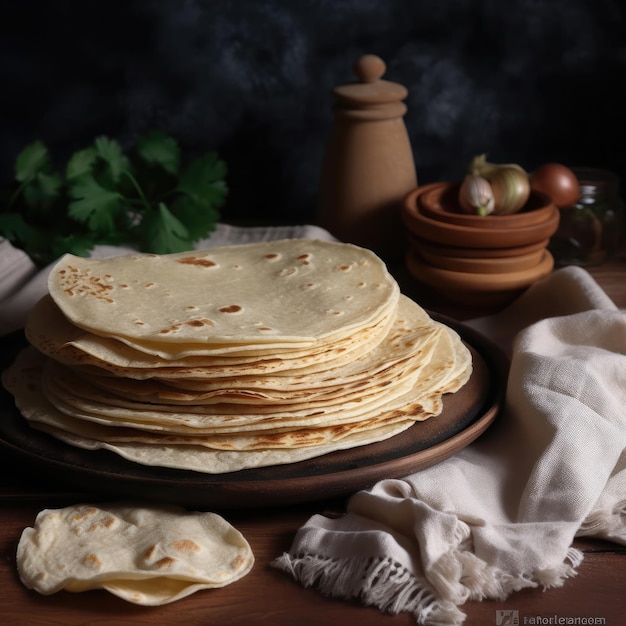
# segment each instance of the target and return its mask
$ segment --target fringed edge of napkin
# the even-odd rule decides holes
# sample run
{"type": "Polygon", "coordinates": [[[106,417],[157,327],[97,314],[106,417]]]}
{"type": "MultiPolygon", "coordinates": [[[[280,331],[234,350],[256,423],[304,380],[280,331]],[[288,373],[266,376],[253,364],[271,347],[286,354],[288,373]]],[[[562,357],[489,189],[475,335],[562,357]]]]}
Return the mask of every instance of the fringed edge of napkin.
{"type": "Polygon", "coordinates": [[[606,539],[626,545],[626,500],[621,500],[608,510],[605,508],[598,508],[590,513],[581,525],[576,535],[577,537],[590,536],[606,539]]]}
{"type": "Polygon", "coordinates": [[[503,600],[511,593],[526,588],[534,588],[540,585],[545,589],[563,586],[566,579],[577,575],[576,569],[583,560],[583,553],[573,547],[568,550],[565,561],[559,566],[536,571],[531,575],[513,576],[487,564],[469,551],[456,550],[443,556],[429,574],[437,589],[455,600],[444,600],[437,598],[430,583],[417,577],[405,567],[389,557],[368,557],[332,558],[306,554],[283,554],[271,562],[272,566],[289,574],[305,588],[313,587],[326,596],[341,599],[357,599],[367,606],[371,606],[389,614],[412,613],[419,625],[427,623],[433,626],[460,626],[465,620],[466,615],[458,606],[469,600],[503,600]]]}
{"type": "Polygon", "coordinates": [[[469,550],[455,550],[442,556],[428,574],[429,581],[435,586],[442,596],[446,597],[459,606],[468,600],[504,600],[512,593],[523,589],[541,586],[545,589],[563,586],[566,579],[577,575],[576,570],[584,558],[580,550],[570,546],[563,562],[556,566],[535,570],[531,573],[508,574],[496,567],[489,565],[469,550]]]}
{"type": "Polygon", "coordinates": [[[373,606],[386,613],[395,614],[406,612],[412,613],[419,623],[450,625],[461,625],[466,616],[453,602],[437,600],[425,581],[420,580],[404,567],[389,557],[354,557],[347,559],[335,559],[311,555],[293,555],[285,553],[273,561],[271,565],[288,573],[305,588],[314,587],[325,596],[342,599],[358,599],[366,606],[373,606]]]}

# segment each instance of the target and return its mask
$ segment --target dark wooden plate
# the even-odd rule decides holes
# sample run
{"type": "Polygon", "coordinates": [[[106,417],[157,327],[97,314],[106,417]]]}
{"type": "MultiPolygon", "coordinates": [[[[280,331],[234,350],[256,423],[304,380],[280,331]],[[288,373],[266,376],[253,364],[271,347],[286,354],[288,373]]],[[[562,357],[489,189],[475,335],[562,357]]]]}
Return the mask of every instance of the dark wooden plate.
{"type": "MultiPolygon", "coordinates": [[[[12,397],[3,388],[0,393],[0,444],[10,456],[16,471],[55,486],[55,490],[74,490],[96,497],[130,498],[166,502],[194,508],[229,509],[285,505],[343,496],[368,487],[383,478],[399,478],[439,462],[467,446],[489,427],[502,408],[508,364],[498,349],[472,330],[451,320],[438,318],[458,331],[473,353],[474,367],[470,380],[459,392],[445,396],[443,413],[425,422],[416,424],[402,433],[384,441],[291,464],[244,470],[227,474],[213,475],[189,471],[145,466],[128,461],[107,450],[90,451],[72,447],[44,433],[31,428],[15,407],[12,397]]],[[[23,334],[16,333],[1,340],[1,369],[5,368],[26,344],[23,334]]]]}

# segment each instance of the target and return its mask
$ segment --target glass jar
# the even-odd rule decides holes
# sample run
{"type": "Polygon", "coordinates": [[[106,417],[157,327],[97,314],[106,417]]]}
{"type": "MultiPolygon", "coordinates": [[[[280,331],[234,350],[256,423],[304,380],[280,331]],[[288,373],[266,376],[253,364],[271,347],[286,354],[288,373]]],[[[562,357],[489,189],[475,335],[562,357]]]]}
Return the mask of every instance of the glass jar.
{"type": "Polygon", "coordinates": [[[601,169],[584,167],[572,169],[580,183],[580,197],[575,206],[560,208],[560,223],[557,231],[551,240],[549,248],[558,265],[573,265],[586,266],[599,263],[612,257],[623,242],[624,224],[624,204],[619,195],[619,178],[612,172],[601,169]]]}

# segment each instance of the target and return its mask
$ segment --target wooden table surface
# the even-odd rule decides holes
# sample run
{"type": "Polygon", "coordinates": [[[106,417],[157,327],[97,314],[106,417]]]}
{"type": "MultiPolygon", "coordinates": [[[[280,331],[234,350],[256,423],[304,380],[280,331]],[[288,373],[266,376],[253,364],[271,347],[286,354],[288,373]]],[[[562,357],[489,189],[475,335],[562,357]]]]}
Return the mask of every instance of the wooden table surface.
{"type": "MultiPolygon", "coordinates": [[[[46,483],[45,476],[29,475],[28,469],[5,457],[0,462],[0,625],[88,625],[93,626],[137,624],[233,625],[302,626],[336,625],[357,623],[361,626],[415,624],[410,614],[391,616],[353,602],[328,599],[313,590],[302,588],[285,574],[270,567],[270,560],[289,548],[295,532],[310,515],[323,512],[336,513],[343,509],[343,501],[317,502],[293,507],[246,511],[219,511],[250,541],[256,560],[254,568],[243,580],[222,589],[203,591],[164,607],[149,608],[132,605],[103,591],[93,591],[76,594],[61,592],[51,596],[42,596],[22,586],[16,571],[15,552],[22,529],[33,524],[36,515],[42,508],[54,508],[81,501],[95,501],[89,494],[70,493],[46,483]]],[[[546,591],[540,589],[519,591],[504,602],[470,602],[465,605],[468,626],[488,626],[497,623],[498,611],[517,611],[520,624],[599,623],[619,626],[626,623],[626,548],[600,541],[584,540],[575,543],[586,554],[577,576],[567,581],[564,587],[546,591]],[[598,618],[599,622],[581,621],[585,618],[598,618]],[[556,621],[560,618],[573,618],[579,621],[556,621]]],[[[620,308],[626,308],[626,255],[588,270],[620,308]]],[[[430,298],[427,304],[440,312],[465,319],[473,316],[473,311],[455,309],[430,298]]]]}

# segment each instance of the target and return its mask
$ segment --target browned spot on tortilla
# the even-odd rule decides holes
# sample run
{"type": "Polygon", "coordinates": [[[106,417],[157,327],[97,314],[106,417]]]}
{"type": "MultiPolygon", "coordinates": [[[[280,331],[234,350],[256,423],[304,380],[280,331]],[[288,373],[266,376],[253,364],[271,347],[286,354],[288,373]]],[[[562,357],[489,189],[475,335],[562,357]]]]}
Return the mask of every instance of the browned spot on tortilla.
{"type": "Polygon", "coordinates": [[[83,560],[85,564],[91,567],[99,569],[103,566],[102,562],[96,554],[91,553],[84,556],[83,560]]]}
{"type": "Polygon", "coordinates": [[[223,313],[237,313],[242,311],[242,307],[240,305],[232,304],[234,305],[229,305],[221,307],[219,311],[223,313]]]}
{"type": "Polygon", "coordinates": [[[198,257],[192,256],[184,257],[176,261],[181,264],[196,266],[208,268],[209,267],[215,267],[216,263],[209,259],[198,257]]]}
{"type": "Polygon", "coordinates": [[[88,528],[89,532],[93,532],[99,529],[104,528],[111,528],[115,523],[115,518],[111,516],[107,516],[101,520],[97,520],[88,528]]]}
{"type": "Polygon", "coordinates": [[[158,561],[154,564],[157,569],[163,569],[171,567],[176,561],[174,558],[170,557],[164,557],[158,561]]]}
{"type": "Polygon", "coordinates": [[[152,546],[148,548],[144,554],[144,558],[147,560],[151,559],[154,554],[156,550],[156,546],[152,544],[152,546]]]}
{"type": "Polygon", "coordinates": [[[62,283],[63,289],[68,296],[87,294],[105,302],[114,302],[108,295],[113,288],[113,286],[104,282],[106,278],[100,278],[96,276],[92,276],[89,272],[80,273],[77,268],[70,266],[69,269],[71,276],[67,271],[59,272],[63,278],[62,283]]]}
{"type": "Polygon", "coordinates": [[[168,334],[178,332],[180,329],[181,324],[174,324],[169,327],[166,327],[158,331],[159,334],[168,334]]]}
{"type": "Polygon", "coordinates": [[[213,326],[215,325],[213,321],[207,318],[198,318],[190,320],[185,323],[190,326],[195,327],[213,326]]]}
{"type": "Polygon", "coordinates": [[[231,566],[232,570],[236,571],[242,568],[245,563],[245,561],[241,555],[237,555],[231,562],[231,566]]]}
{"type": "Polygon", "coordinates": [[[175,549],[181,552],[197,552],[201,551],[201,547],[196,543],[192,540],[188,539],[173,541],[172,545],[175,549]]]}
{"type": "Polygon", "coordinates": [[[72,521],[81,521],[86,518],[92,516],[96,514],[98,510],[92,506],[88,508],[84,509],[80,512],[73,515],[72,517],[72,521]]]}

